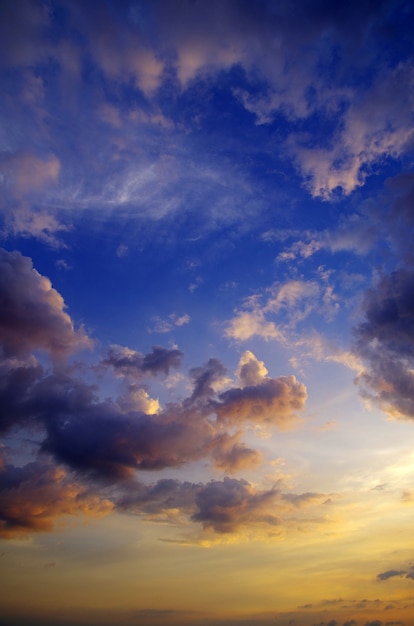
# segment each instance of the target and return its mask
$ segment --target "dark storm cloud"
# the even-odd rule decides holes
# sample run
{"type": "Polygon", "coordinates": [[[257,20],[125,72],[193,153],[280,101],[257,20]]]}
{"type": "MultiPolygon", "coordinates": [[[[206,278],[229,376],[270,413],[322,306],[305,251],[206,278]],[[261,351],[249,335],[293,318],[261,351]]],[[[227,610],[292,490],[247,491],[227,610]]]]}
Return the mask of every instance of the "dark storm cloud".
{"type": "Polygon", "coordinates": [[[65,311],[65,304],[63,298],[51,285],[50,281],[35,270],[30,259],[22,256],[19,252],[9,252],[0,248],[0,342],[5,356],[23,356],[34,350],[46,350],[55,358],[64,357],[83,347],[92,345],[82,329],[76,331],[70,317],[65,311]]]}
{"type": "Polygon", "coordinates": [[[413,372],[414,354],[414,272],[410,269],[399,269],[386,276],[381,277],[376,286],[367,291],[363,304],[364,320],[355,330],[355,351],[368,365],[367,369],[360,374],[357,380],[363,394],[377,402],[390,416],[414,419],[414,376],[413,372]]]}
{"type": "Polygon", "coordinates": [[[210,528],[219,533],[227,533],[234,532],[238,529],[253,524],[262,524],[266,526],[280,525],[281,521],[273,512],[277,505],[278,490],[260,491],[245,480],[226,477],[222,480],[213,480],[206,484],[185,482],[169,479],[163,479],[150,486],[138,485],[117,500],[117,506],[123,510],[155,516],[166,515],[172,510],[179,510],[189,516],[193,521],[200,522],[205,529],[210,528]]]}
{"type": "Polygon", "coordinates": [[[411,566],[409,569],[408,573],[406,574],[406,578],[409,579],[414,580],[414,566],[411,566]]]}

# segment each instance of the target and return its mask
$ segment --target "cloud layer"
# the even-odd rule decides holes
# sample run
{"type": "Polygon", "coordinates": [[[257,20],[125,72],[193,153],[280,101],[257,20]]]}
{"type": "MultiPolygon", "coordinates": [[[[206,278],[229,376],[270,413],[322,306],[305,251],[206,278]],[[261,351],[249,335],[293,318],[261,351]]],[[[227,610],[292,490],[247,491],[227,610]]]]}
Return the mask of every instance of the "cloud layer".
{"type": "MultiPolygon", "coordinates": [[[[313,197],[329,198],[339,190],[345,195],[360,187],[381,160],[398,158],[412,150],[412,97],[413,63],[408,53],[394,59],[392,33],[387,25],[397,19],[399,4],[384,0],[380,4],[348,2],[342,9],[301,1],[294,12],[287,3],[265,2],[214,1],[204,8],[203,3],[147,2],[113,5],[94,2],[64,4],[63,15],[41,0],[3,3],[1,11],[1,69],[8,96],[2,100],[2,113],[9,122],[3,130],[5,149],[1,157],[4,233],[36,237],[53,246],[63,245],[68,228],[86,211],[125,211],[135,219],[158,220],[178,213],[184,217],[195,205],[204,230],[239,221],[240,213],[251,215],[264,210],[248,168],[235,165],[219,151],[211,158],[204,130],[211,131],[204,107],[186,119],[185,97],[226,74],[229,82],[228,103],[235,115],[242,108],[258,126],[282,121],[281,138],[270,147],[278,163],[289,161],[313,197]],[[123,90],[130,95],[121,102],[119,95],[123,90]],[[73,128],[70,138],[64,128],[73,128]]],[[[411,36],[409,29],[412,6],[398,26],[402,53],[411,36]]],[[[247,146],[232,138],[234,154],[247,146]]]]}
{"type": "MultiPolygon", "coordinates": [[[[52,287],[49,280],[36,273],[28,257],[1,249],[2,271],[2,305],[0,312],[2,359],[2,431],[8,434],[28,425],[41,437],[38,460],[19,468],[6,463],[2,470],[4,498],[2,506],[3,535],[24,530],[49,530],[54,517],[68,514],[108,512],[115,505],[103,496],[105,485],[120,485],[125,492],[129,483],[135,489],[136,472],[179,467],[193,461],[208,459],[221,471],[234,472],[257,465],[261,455],[242,441],[245,430],[258,424],[274,425],[281,430],[294,424],[306,401],[306,387],[292,376],[275,378],[268,377],[266,367],[249,351],[240,360],[238,375],[241,386],[231,385],[226,369],[217,358],[190,371],[191,394],[181,402],[169,403],[163,408],[148,395],[147,386],[154,377],[168,377],[171,369],[180,368],[183,353],[179,350],[156,346],[146,355],[122,346],[112,346],[105,357],[89,369],[89,376],[112,373],[121,384],[121,394],[115,399],[100,400],[98,382],[85,382],[85,364],[70,365],[65,362],[71,353],[92,344],[84,332],[75,330],[71,319],[64,309],[63,299],[52,287]],[[50,370],[40,363],[34,354],[41,349],[52,358],[50,370]],[[66,506],[66,493],[73,502],[66,506]]],[[[152,488],[140,499],[144,511],[157,505],[150,496],[159,497],[162,484],[171,492],[162,507],[171,508],[167,503],[184,497],[184,504],[191,495],[190,517],[205,527],[220,532],[229,532],[251,522],[275,523],[266,510],[275,492],[258,492],[247,481],[226,478],[206,485],[182,485],[166,482],[152,488]]],[[[129,498],[124,494],[121,509],[129,498]]]]}

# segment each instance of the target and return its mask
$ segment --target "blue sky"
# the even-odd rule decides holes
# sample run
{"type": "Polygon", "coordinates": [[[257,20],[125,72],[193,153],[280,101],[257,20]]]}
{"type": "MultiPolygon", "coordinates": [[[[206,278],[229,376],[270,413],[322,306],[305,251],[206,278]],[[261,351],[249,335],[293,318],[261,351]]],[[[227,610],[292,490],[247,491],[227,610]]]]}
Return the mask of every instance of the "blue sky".
{"type": "Polygon", "coordinates": [[[25,0],[2,2],[0,9],[0,148],[0,317],[1,419],[0,528],[5,595],[2,609],[7,625],[162,624],[275,624],[279,626],[410,626],[414,613],[412,518],[414,462],[411,441],[414,415],[413,126],[414,111],[413,2],[407,1],[350,2],[251,0],[174,0],[130,1],[25,0]]]}

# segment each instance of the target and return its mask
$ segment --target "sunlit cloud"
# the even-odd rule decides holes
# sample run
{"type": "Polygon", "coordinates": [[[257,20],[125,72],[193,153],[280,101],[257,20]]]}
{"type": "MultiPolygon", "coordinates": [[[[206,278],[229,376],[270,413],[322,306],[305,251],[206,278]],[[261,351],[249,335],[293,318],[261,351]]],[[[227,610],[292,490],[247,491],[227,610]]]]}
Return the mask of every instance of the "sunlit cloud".
{"type": "Polygon", "coordinates": [[[51,0],[4,0],[0,5],[0,189],[0,510],[1,560],[5,567],[2,620],[26,625],[75,623],[176,625],[379,626],[411,624],[414,605],[412,547],[413,457],[410,445],[414,417],[413,310],[414,99],[413,2],[327,2],[128,0],[114,2],[51,0]]]}

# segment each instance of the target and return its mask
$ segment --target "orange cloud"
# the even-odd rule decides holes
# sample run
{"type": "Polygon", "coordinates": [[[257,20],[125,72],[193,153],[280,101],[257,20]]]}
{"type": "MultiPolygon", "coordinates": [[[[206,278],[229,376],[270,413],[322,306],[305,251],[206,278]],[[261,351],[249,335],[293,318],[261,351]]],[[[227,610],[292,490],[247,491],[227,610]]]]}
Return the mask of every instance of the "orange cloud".
{"type": "Polygon", "coordinates": [[[23,467],[5,466],[0,472],[0,537],[9,538],[30,532],[49,531],[53,529],[56,519],[65,515],[85,515],[100,516],[109,513],[114,507],[112,502],[88,491],[85,487],[70,479],[64,470],[49,463],[33,462],[23,467]]]}

